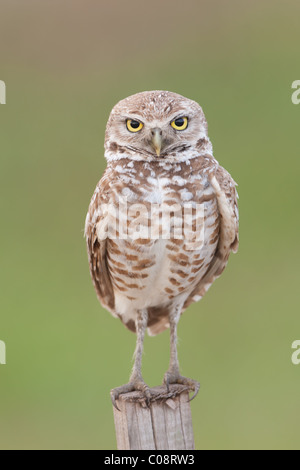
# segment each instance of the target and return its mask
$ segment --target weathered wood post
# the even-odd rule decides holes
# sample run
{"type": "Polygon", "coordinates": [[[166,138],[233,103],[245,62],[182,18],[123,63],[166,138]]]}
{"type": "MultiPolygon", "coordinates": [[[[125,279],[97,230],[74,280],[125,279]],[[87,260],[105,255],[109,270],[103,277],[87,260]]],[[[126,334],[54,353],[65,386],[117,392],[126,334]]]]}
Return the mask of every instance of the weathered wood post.
{"type": "Polygon", "coordinates": [[[121,395],[117,401],[117,405],[120,411],[114,408],[114,418],[117,442],[117,446],[119,450],[194,450],[194,442],[190,404],[189,399],[189,388],[182,385],[170,385],[170,392],[167,391],[165,386],[156,387],[151,389],[152,396],[151,401],[148,407],[141,392],[132,392],[121,395]]]}

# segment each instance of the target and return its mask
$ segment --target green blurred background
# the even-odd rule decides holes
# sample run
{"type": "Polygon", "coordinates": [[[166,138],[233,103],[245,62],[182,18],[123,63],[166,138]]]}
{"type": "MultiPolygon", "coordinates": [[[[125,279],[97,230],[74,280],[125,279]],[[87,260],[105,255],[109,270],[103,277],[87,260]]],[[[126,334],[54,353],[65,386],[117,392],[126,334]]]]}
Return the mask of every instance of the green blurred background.
{"type": "MultiPolygon", "coordinates": [[[[291,83],[299,78],[299,1],[255,0],[200,0],[105,1],[81,0],[0,0],[0,77],[7,85],[7,104],[0,107],[0,206],[1,210],[0,337],[7,345],[7,366],[0,366],[0,449],[112,449],[116,447],[109,389],[128,381],[136,338],[98,304],[89,275],[83,231],[85,216],[94,188],[104,169],[103,146],[105,124],[111,109],[117,101],[135,92],[152,89],[166,89],[180,93],[199,102],[205,111],[216,158],[228,169],[239,184],[241,224],[239,254],[231,257],[228,268],[202,301],[191,307],[182,318],[179,330],[179,354],[183,373],[201,381],[202,389],[192,406],[196,448],[201,449],[299,449],[300,366],[291,365],[292,342],[300,337],[299,294],[299,135],[300,107],[291,103],[291,83]]],[[[169,336],[167,332],[146,340],[143,368],[145,380],[152,386],[160,384],[169,362],[169,336]]]]}

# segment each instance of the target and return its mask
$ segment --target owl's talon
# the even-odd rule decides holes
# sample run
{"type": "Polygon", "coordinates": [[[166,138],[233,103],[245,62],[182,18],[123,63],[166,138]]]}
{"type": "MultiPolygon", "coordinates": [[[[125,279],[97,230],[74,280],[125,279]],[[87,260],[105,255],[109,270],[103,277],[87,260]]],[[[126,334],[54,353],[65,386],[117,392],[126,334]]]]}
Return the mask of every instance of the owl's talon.
{"type": "Polygon", "coordinates": [[[188,402],[191,402],[197,395],[200,389],[200,383],[196,381],[193,381],[195,386],[194,393],[191,398],[189,398],[188,402]]]}
{"type": "Polygon", "coordinates": [[[114,391],[111,391],[111,399],[113,405],[116,410],[121,411],[117,405],[116,403],[116,399],[114,395],[112,393],[114,391]]]}
{"type": "Polygon", "coordinates": [[[120,396],[120,395],[128,393],[134,391],[140,391],[143,393],[147,407],[150,407],[151,395],[150,389],[149,388],[145,383],[144,381],[139,379],[139,380],[131,382],[111,390],[110,394],[112,403],[115,408],[119,411],[121,411],[117,405],[117,401],[120,396]]]}
{"type": "Polygon", "coordinates": [[[188,386],[194,393],[192,397],[188,400],[189,402],[193,400],[197,395],[200,389],[200,383],[192,379],[185,377],[182,376],[178,373],[173,373],[168,371],[165,375],[164,378],[164,385],[166,385],[168,393],[169,393],[169,385],[172,384],[179,384],[188,386]]]}
{"type": "Polygon", "coordinates": [[[150,390],[148,386],[147,385],[144,391],[145,397],[146,397],[145,401],[148,408],[150,408],[151,400],[151,395],[152,397],[150,390]]]}
{"type": "Polygon", "coordinates": [[[130,392],[134,390],[134,387],[132,383],[130,383],[125,385],[124,385],[111,390],[110,394],[112,403],[115,408],[119,411],[120,411],[116,403],[120,395],[126,393],[130,392]]]}

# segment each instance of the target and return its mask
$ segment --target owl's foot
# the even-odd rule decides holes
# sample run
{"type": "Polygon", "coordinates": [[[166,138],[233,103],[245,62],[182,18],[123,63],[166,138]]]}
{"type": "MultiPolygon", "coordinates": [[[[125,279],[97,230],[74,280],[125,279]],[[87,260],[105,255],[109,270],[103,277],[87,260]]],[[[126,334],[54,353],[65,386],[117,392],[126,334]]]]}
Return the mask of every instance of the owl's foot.
{"type": "Polygon", "coordinates": [[[138,378],[140,379],[135,379],[130,381],[129,383],[116,388],[111,390],[110,394],[113,406],[119,411],[120,411],[116,403],[118,399],[121,394],[125,394],[134,391],[141,391],[143,394],[145,398],[146,405],[149,407],[150,404],[151,394],[150,390],[148,386],[143,380],[143,379],[138,378]]]}
{"type": "Polygon", "coordinates": [[[197,395],[200,389],[200,383],[192,379],[185,377],[181,376],[179,372],[175,371],[170,371],[170,370],[165,373],[163,383],[166,385],[168,393],[169,391],[169,385],[172,384],[179,384],[188,386],[194,393],[190,399],[188,401],[192,401],[197,395]]]}

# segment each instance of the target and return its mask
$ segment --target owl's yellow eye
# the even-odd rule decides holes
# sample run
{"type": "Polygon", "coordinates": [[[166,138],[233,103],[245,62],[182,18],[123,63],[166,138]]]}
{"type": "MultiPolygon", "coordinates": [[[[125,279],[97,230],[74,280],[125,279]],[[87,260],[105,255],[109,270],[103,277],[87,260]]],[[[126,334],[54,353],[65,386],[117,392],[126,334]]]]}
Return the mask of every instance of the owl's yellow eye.
{"type": "Polygon", "coordinates": [[[135,133],[139,131],[143,128],[143,124],[139,121],[131,119],[127,119],[126,125],[127,123],[127,129],[131,132],[135,133]]]}
{"type": "Polygon", "coordinates": [[[181,131],[185,130],[188,126],[188,118],[186,117],[175,118],[171,123],[171,126],[176,130],[181,131]]]}

